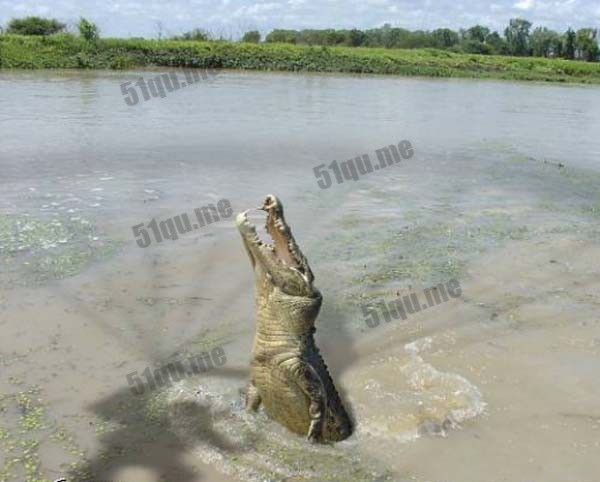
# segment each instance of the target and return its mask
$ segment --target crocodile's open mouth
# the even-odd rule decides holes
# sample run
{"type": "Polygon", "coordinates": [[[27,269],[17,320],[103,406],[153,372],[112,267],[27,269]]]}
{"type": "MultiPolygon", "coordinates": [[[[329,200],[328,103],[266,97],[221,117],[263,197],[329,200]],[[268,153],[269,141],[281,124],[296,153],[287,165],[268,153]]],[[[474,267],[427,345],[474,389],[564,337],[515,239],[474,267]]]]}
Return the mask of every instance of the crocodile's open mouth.
{"type": "Polygon", "coordinates": [[[299,250],[292,235],[289,227],[285,221],[281,204],[275,196],[267,196],[261,209],[267,212],[267,218],[265,228],[272,240],[272,243],[264,243],[261,239],[260,241],[267,248],[272,250],[278,261],[292,268],[297,269],[304,274],[304,269],[302,261],[302,255],[299,250]]]}
{"type": "Polygon", "coordinates": [[[254,225],[248,220],[247,215],[248,211],[241,213],[238,219],[238,224],[247,234],[247,241],[251,243],[265,254],[278,262],[281,266],[298,272],[307,280],[312,277],[308,263],[297,245],[289,227],[285,220],[283,212],[283,206],[277,197],[273,195],[268,195],[260,209],[267,212],[267,217],[265,226],[266,232],[271,239],[269,241],[261,239],[254,225]]]}
{"type": "Polygon", "coordinates": [[[264,281],[260,286],[275,286],[288,295],[305,297],[318,298],[321,294],[313,287],[314,277],[307,260],[299,248],[284,217],[282,203],[275,195],[268,195],[260,209],[267,213],[265,237],[269,237],[270,241],[263,241],[257,232],[256,228],[248,219],[248,210],[237,215],[236,223],[251,263],[256,275],[264,281]]]}

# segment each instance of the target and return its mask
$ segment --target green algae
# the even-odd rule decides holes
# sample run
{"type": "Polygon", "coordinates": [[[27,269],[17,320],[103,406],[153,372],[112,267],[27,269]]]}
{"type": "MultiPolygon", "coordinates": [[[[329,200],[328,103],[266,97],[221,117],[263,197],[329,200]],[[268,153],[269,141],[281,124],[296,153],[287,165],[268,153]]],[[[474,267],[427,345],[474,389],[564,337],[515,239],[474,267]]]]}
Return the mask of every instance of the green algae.
{"type": "Polygon", "coordinates": [[[15,400],[18,406],[21,415],[19,419],[18,424],[23,433],[34,430],[45,428],[44,421],[44,410],[40,403],[41,399],[35,399],[32,395],[39,394],[39,390],[29,390],[31,391],[20,392],[15,395],[15,400]]]}
{"type": "Polygon", "coordinates": [[[600,216],[600,205],[598,206],[585,206],[581,207],[581,212],[586,215],[595,216],[600,216]]]}
{"type": "MultiPolygon", "coordinates": [[[[469,259],[473,254],[485,252],[489,247],[511,240],[527,240],[531,233],[527,226],[519,225],[514,222],[511,216],[498,213],[484,213],[478,216],[463,216],[455,218],[454,222],[436,222],[429,224],[419,222],[403,227],[390,227],[390,222],[384,220],[375,230],[371,224],[368,232],[352,230],[341,230],[325,239],[322,247],[323,253],[331,252],[335,254],[336,259],[347,263],[353,268],[354,274],[351,279],[351,288],[359,287],[371,291],[385,289],[387,284],[394,283],[396,287],[417,284],[424,286],[462,277],[469,259]],[[331,249],[335,246],[344,245],[344,249],[331,249]]],[[[345,287],[346,297],[352,299],[363,298],[368,295],[358,293],[345,287]]],[[[327,260],[323,254],[319,258],[327,260]]]]}
{"type": "Polygon", "coordinates": [[[117,250],[117,245],[112,244],[95,247],[91,247],[83,248],[78,251],[62,253],[51,256],[42,257],[34,266],[34,272],[37,280],[42,281],[49,279],[61,279],[74,276],[82,272],[87,265],[93,261],[110,257],[117,250]]]}
{"type": "MultiPolygon", "coordinates": [[[[3,400],[5,404],[3,414],[10,407],[19,414],[16,423],[13,427],[0,428],[0,444],[5,454],[4,465],[0,467],[0,482],[10,482],[21,479],[25,482],[47,482],[41,471],[41,465],[39,455],[39,448],[48,425],[44,405],[40,396],[41,392],[37,387],[5,396],[3,400]]],[[[10,418],[7,422],[11,422],[10,418]]]]}
{"type": "MultiPolygon", "coordinates": [[[[382,297],[392,297],[400,290],[414,286],[427,286],[467,276],[467,267],[473,258],[512,241],[523,241],[542,238],[547,235],[577,232],[589,239],[598,239],[600,232],[593,223],[600,211],[600,174],[588,169],[568,167],[557,161],[539,160],[500,145],[492,152],[489,145],[484,145],[477,157],[489,158],[491,162],[478,165],[479,174],[485,178],[495,180],[501,190],[507,181],[514,179],[528,188],[531,204],[510,203],[497,209],[497,199],[493,197],[454,207],[450,198],[442,193],[436,199],[436,208],[420,211],[413,206],[403,206],[393,215],[361,216],[354,212],[338,219],[338,229],[315,245],[314,263],[331,272],[334,278],[349,280],[345,285],[328,286],[340,308],[357,305],[382,297]],[[563,216],[556,218],[558,212],[563,216]]],[[[380,199],[387,207],[397,199],[398,192],[382,187],[369,186],[369,199],[380,199]]],[[[466,192],[467,187],[456,186],[459,191],[466,192]]]]}
{"type": "Polygon", "coordinates": [[[96,228],[86,220],[73,217],[66,217],[47,219],[33,217],[26,214],[0,215],[0,274],[4,275],[2,281],[9,285],[34,285],[57,279],[72,277],[83,271],[91,262],[110,257],[118,250],[119,244],[110,240],[102,239],[96,228]]]}
{"type": "Polygon", "coordinates": [[[19,423],[21,427],[24,431],[33,430],[44,428],[43,421],[43,411],[41,407],[36,407],[27,410],[26,414],[23,415],[20,420],[19,423]]]}
{"type": "Polygon", "coordinates": [[[37,219],[33,219],[27,216],[5,215],[0,217],[0,252],[5,252],[11,255],[22,252],[46,248],[58,244],[63,244],[69,242],[72,238],[74,233],[68,229],[66,225],[56,220],[48,221],[44,221],[37,219]]]}

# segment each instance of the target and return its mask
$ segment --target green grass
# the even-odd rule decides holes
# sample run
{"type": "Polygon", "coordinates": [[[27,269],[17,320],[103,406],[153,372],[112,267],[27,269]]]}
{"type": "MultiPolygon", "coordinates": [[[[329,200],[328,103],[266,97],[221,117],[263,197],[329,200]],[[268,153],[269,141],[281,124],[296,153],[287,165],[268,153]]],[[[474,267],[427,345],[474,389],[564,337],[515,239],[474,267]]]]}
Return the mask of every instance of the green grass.
{"type": "Polygon", "coordinates": [[[443,77],[465,77],[562,82],[600,83],[600,64],[558,59],[505,57],[455,53],[433,49],[404,50],[400,49],[298,46],[287,44],[256,44],[225,42],[162,41],[137,39],[102,39],[93,44],[68,34],[58,34],[47,37],[30,37],[14,35],[0,35],[0,68],[29,69],[54,68],[125,69],[156,66],[165,67],[227,68],[232,69],[361,73],[443,77]]]}

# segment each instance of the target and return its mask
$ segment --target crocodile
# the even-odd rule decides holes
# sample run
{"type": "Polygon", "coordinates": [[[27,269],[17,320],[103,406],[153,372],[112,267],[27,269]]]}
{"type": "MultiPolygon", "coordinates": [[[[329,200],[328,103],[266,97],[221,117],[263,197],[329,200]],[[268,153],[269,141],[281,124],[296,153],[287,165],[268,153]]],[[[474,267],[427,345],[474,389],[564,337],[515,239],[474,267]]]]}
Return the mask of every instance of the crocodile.
{"type": "Polygon", "coordinates": [[[250,381],[246,390],[246,410],[257,411],[261,405],[268,416],[294,433],[304,436],[312,443],[329,443],[343,440],[351,435],[353,427],[324,361],[314,341],[315,324],[322,302],[322,295],[313,284],[314,276],[307,260],[299,248],[284,217],[283,205],[275,195],[268,195],[260,209],[267,212],[266,231],[272,239],[272,245],[262,241],[258,235],[255,227],[248,219],[248,210],[237,215],[236,222],[255,275],[256,330],[251,361],[250,381]]]}

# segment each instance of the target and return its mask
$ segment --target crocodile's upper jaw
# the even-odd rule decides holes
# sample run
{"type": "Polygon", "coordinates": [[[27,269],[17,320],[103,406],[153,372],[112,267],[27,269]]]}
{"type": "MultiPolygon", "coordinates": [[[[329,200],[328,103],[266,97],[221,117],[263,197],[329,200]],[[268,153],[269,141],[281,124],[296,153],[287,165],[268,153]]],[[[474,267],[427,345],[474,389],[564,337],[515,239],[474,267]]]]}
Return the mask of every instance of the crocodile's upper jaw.
{"type": "Polygon", "coordinates": [[[247,217],[248,211],[241,213],[237,216],[236,222],[255,270],[268,276],[271,282],[287,294],[295,296],[313,296],[315,292],[313,285],[314,277],[306,259],[296,243],[289,227],[285,220],[281,201],[275,195],[268,195],[260,209],[267,211],[266,230],[272,239],[272,243],[265,243],[259,238],[254,225],[250,223],[247,217]]]}

